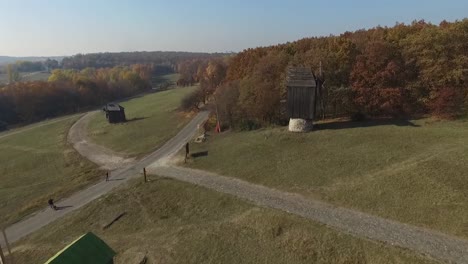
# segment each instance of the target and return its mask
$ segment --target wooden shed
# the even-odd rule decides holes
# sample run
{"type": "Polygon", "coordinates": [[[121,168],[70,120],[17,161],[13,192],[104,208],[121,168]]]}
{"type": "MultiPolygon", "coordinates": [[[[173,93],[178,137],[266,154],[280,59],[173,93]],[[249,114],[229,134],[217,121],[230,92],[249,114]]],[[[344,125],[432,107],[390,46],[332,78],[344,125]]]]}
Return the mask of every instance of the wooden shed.
{"type": "Polygon", "coordinates": [[[117,123],[126,122],[125,109],[125,108],[117,104],[113,103],[108,103],[103,109],[106,113],[106,117],[109,123],[117,123]]]}
{"type": "Polygon", "coordinates": [[[289,130],[293,132],[303,132],[310,131],[313,125],[313,121],[316,111],[318,83],[310,68],[303,67],[288,68],[286,84],[287,88],[287,112],[290,119],[289,124],[289,130]]]}

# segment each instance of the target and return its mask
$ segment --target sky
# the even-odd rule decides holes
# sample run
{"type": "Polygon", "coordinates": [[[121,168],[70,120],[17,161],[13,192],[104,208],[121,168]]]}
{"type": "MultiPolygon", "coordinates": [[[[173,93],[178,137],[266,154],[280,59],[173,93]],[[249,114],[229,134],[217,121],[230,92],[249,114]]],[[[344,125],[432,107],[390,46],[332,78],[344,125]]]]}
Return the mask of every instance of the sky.
{"type": "Polygon", "coordinates": [[[272,45],[300,39],[306,37],[329,35],[378,26],[392,26],[397,22],[409,23],[414,20],[422,19],[437,24],[442,20],[453,21],[468,17],[468,0],[327,0],[240,0],[234,1],[208,0],[33,0],[0,0],[0,56],[61,56],[82,53],[131,51],[162,51],[237,52],[249,48],[272,45]]]}

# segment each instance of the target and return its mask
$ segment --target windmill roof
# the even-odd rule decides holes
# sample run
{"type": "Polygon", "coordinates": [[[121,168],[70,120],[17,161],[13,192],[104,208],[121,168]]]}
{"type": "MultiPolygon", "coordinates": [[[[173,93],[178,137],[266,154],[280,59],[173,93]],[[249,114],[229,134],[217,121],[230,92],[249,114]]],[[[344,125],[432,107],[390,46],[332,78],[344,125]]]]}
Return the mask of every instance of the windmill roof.
{"type": "Polygon", "coordinates": [[[293,67],[288,69],[286,84],[289,87],[310,87],[312,88],[317,86],[315,78],[310,68],[304,67],[293,67]]]}
{"type": "Polygon", "coordinates": [[[124,108],[117,104],[112,103],[108,103],[110,104],[107,104],[105,109],[108,111],[120,111],[121,109],[125,109],[124,108]]]}

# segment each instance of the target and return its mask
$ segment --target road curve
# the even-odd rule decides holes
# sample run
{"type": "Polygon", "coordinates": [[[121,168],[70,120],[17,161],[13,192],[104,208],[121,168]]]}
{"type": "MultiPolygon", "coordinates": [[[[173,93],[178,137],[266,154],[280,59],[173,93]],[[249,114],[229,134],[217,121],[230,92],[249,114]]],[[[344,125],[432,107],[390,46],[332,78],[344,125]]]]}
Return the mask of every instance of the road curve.
{"type": "MultiPolygon", "coordinates": [[[[101,196],[109,192],[116,187],[126,183],[128,180],[139,176],[143,169],[153,163],[163,160],[177,152],[187,142],[195,135],[199,125],[207,119],[209,113],[204,111],[199,113],[174,137],[168,141],[160,148],[134,164],[130,164],[111,172],[110,181],[108,182],[102,181],[74,194],[69,197],[58,202],[57,206],[67,208],[63,210],[55,211],[49,208],[45,208],[26,218],[6,228],[6,233],[10,243],[14,243],[23,237],[36,231],[48,224],[75,210],[80,208],[101,196]]],[[[2,238],[0,238],[0,245],[6,245],[2,238]]]]}
{"type": "MultiPolygon", "coordinates": [[[[198,170],[169,166],[167,162],[183,145],[193,137],[197,128],[208,116],[208,112],[201,112],[173,138],[156,151],[136,163],[123,163],[122,167],[113,171],[109,182],[100,182],[60,202],[57,206],[74,206],[61,211],[53,211],[49,209],[45,209],[26,219],[7,228],[6,232],[11,242],[15,242],[22,237],[35,231],[70,212],[79,208],[140,174],[143,168],[147,168],[149,173],[172,178],[201,186],[220,192],[236,196],[261,206],[277,209],[307,218],[321,223],[354,236],[383,242],[391,245],[410,249],[438,260],[454,263],[468,263],[468,241],[432,230],[422,228],[348,209],[338,207],[319,201],[306,198],[298,194],[290,193],[277,190],[236,179],[198,170]]],[[[81,154],[100,165],[105,166],[106,159],[102,160],[95,159],[95,154],[110,155],[117,155],[109,150],[86,141],[86,120],[94,113],[89,113],[76,123],[77,131],[70,131],[70,140],[81,154]]]]}
{"type": "Polygon", "coordinates": [[[100,111],[93,111],[89,112],[77,121],[70,129],[68,135],[68,140],[73,146],[81,156],[85,157],[89,160],[98,165],[101,169],[110,171],[124,167],[130,165],[134,163],[134,159],[129,158],[125,158],[125,155],[117,153],[109,149],[93,143],[88,137],[88,133],[87,127],[90,120],[100,111]]]}

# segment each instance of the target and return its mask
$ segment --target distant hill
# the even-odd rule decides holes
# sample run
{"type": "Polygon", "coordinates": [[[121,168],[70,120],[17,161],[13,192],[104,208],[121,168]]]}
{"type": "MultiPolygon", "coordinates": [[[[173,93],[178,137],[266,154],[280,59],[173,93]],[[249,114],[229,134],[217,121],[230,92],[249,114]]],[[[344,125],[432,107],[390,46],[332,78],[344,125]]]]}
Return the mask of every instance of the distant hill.
{"type": "Polygon", "coordinates": [[[41,57],[18,57],[4,56],[0,56],[0,65],[4,64],[13,63],[17,61],[44,61],[48,59],[48,58],[53,59],[60,61],[65,57],[63,56],[57,56],[45,57],[47,56],[41,57]]]}

